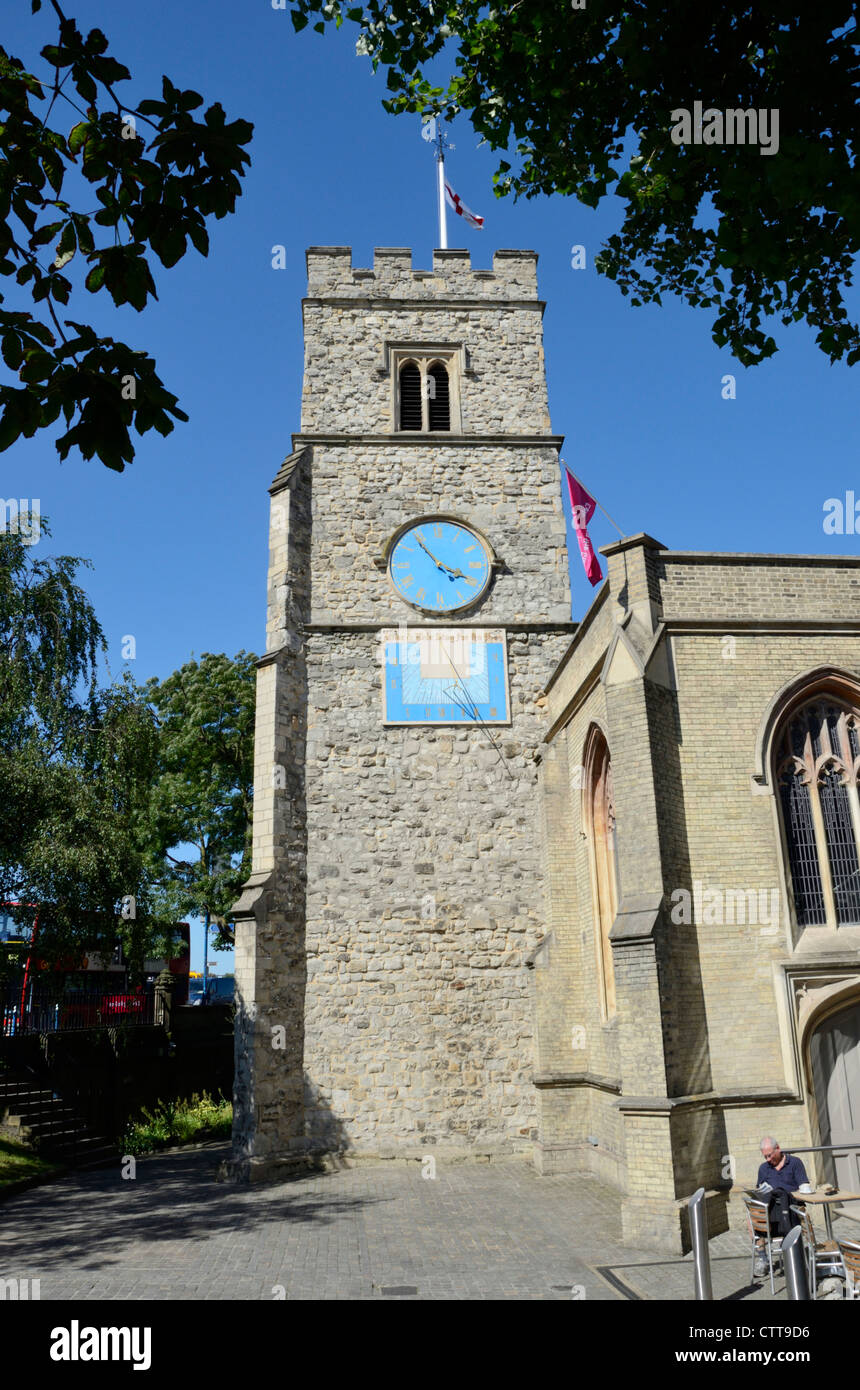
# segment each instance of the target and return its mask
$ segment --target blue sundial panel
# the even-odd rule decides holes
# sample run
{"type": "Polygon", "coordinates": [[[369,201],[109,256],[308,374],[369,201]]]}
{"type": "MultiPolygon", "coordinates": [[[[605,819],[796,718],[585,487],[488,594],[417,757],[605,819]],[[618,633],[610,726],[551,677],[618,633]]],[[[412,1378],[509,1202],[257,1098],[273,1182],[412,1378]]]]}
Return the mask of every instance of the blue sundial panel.
{"type": "Polygon", "coordinates": [[[505,634],[502,629],[437,629],[387,630],[381,635],[384,658],[384,722],[391,724],[506,724],[510,721],[505,634]]]}

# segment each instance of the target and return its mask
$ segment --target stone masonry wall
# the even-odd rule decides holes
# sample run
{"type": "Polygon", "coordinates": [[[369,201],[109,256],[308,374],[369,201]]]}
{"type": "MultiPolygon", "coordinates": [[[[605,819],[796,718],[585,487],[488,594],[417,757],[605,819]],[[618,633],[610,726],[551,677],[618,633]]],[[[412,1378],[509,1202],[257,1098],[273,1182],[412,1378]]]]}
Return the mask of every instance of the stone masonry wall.
{"type": "Polygon", "coordinates": [[[525,1148],[534,1137],[533,1018],[525,960],[546,931],[540,890],[536,751],[541,732],[540,690],[567,642],[563,634],[515,632],[508,635],[513,724],[493,731],[501,756],[481,730],[473,727],[381,728],[381,678],[374,633],[318,633],[309,638],[307,990],[305,1055],[307,1134],[324,1142],[334,1121],[354,1151],[419,1151],[421,1145],[484,1150],[525,1148]]]}
{"type": "MultiPolygon", "coordinates": [[[[698,1185],[724,1189],[754,1177],[761,1135],[772,1131],[789,1147],[813,1143],[802,1068],[797,1072],[784,967],[860,969],[858,930],[797,932],[790,923],[774,796],[753,782],[763,721],[773,699],[789,682],[824,667],[860,673],[860,635],[849,628],[858,618],[859,557],[692,556],[645,545],[640,561],[635,547],[615,556],[620,583],[588,617],[547,696],[548,725],[574,711],[543,752],[544,761],[563,739],[568,767],[576,767],[590,718],[603,719],[614,760],[621,893],[636,893],[641,872],[654,877],[636,826],[635,786],[650,778],[655,798],[664,907],[653,935],[660,994],[646,1007],[659,1010],[666,1065],[655,1071],[645,1042],[654,1019],[618,1014],[617,1035],[626,1058],[623,1093],[617,1102],[595,1086],[546,1092],[540,1138],[544,1148],[580,1145],[580,1156],[605,1174],[592,1141],[612,1134],[605,1106],[625,1121],[611,1138],[632,1168],[622,1180],[626,1236],[671,1241],[680,1202],[698,1185]],[[630,664],[604,713],[603,683],[585,693],[625,608],[646,598],[672,624],[662,643],[670,658],[654,657],[644,680],[630,664]],[[632,730],[625,694],[641,687],[648,712],[647,730],[632,730]],[[668,914],[677,890],[689,891],[694,921],[671,923],[668,914]],[[695,886],[718,893],[712,918],[694,898],[695,886]],[[686,1097],[675,1112],[663,1097],[686,1097]],[[734,906],[745,895],[746,917],[734,906]]],[[[542,1064],[563,1068],[572,1011],[583,1012],[586,1069],[595,1076],[614,1065],[597,1009],[598,990],[589,868],[579,829],[583,793],[571,787],[567,875],[557,848],[549,914],[559,938],[549,969],[538,980],[542,1064]]],[[[646,944],[619,943],[615,961],[642,956],[642,1010],[655,980],[646,944]]],[[[738,1215],[723,1197],[722,1220],[738,1215]]]]}
{"type": "Polygon", "coordinates": [[[431,512],[449,512],[484,531],[503,566],[480,605],[463,622],[493,626],[517,621],[570,623],[570,606],[564,519],[562,515],[557,451],[550,447],[453,446],[443,443],[407,442],[399,435],[391,444],[313,445],[313,541],[311,567],[311,623],[370,622],[391,626],[431,622],[402,601],[389,581],[388,574],[374,565],[394,531],[412,518],[431,512]]]}
{"type": "Polygon", "coordinates": [[[436,253],[432,272],[412,271],[410,252],[377,250],[372,269],[353,268],[347,248],[313,248],[308,254],[309,296],[305,303],[306,368],[301,431],[274,487],[269,585],[268,661],[260,672],[254,870],[238,912],[237,973],[243,1003],[237,1027],[238,1097],[234,1147],[253,1177],[315,1150],[417,1155],[433,1148],[460,1156],[525,1151],[536,1136],[534,1025],[528,959],[545,933],[536,755],[544,719],[541,694],[572,632],[557,441],[550,433],[533,252],[496,253],[493,272],[472,271],[466,253],[436,253]],[[442,625],[505,628],[511,705],[510,727],[383,726],[381,629],[442,625]],[[432,619],[400,601],[380,565],[386,543],[399,526],[430,512],[448,512],[485,532],[499,563],[485,597],[466,615],[432,619]],[[463,434],[410,435],[392,432],[392,377],[384,371],[386,344],[456,345],[463,434]],[[272,765],[283,765],[285,785],[265,788],[272,765]],[[283,1049],[271,1044],[279,1028],[286,1034],[283,1049]]]}
{"type": "Polygon", "coordinates": [[[306,433],[390,433],[394,428],[392,379],[385,360],[385,344],[462,345],[468,354],[468,368],[460,384],[463,435],[550,433],[542,340],[542,304],[537,297],[534,252],[497,253],[492,272],[471,271],[468,252],[435,253],[436,272],[413,272],[410,253],[377,251],[373,271],[350,269],[350,258],[316,249],[309,253],[309,297],[303,305],[306,352],[301,428],[306,433]]]}

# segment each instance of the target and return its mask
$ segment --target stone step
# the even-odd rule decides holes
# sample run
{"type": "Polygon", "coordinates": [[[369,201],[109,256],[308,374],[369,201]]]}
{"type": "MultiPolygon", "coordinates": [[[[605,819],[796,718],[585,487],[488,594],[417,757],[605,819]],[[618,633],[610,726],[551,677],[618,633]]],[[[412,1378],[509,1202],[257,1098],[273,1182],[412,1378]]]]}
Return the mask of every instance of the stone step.
{"type": "Polygon", "coordinates": [[[5,1131],[38,1150],[39,1154],[79,1166],[95,1166],[116,1160],[120,1157],[116,1146],[103,1135],[92,1130],[74,1107],[51,1090],[28,1081],[6,1077],[0,1089],[0,1113],[5,1131]]]}
{"type": "Polygon", "coordinates": [[[5,1110],[11,1116],[23,1116],[35,1113],[76,1113],[74,1107],[61,1100],[49,1096],[47,1099],[41,1100],[16,1098],[10,1101],[0,1100],[0,1114],[5,1110]]]}
{"type": "Polygon", "coordinates": [[[62,1143],[55,1140],[39,1145],[39,1155],[67,1161],[73,1160],[76,1167],[87,1166],[94,1166],[111,1161],[118,1161],[120,1156],[118,1149],[102,1136],[91,1135],[86,1137],[71,1138],[62,1143]]]}

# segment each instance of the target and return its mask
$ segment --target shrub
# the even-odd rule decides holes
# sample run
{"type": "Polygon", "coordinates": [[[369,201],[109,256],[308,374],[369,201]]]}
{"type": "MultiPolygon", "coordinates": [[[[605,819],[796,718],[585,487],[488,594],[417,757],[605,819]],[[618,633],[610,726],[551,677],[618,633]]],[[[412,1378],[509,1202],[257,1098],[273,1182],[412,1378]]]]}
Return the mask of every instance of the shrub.
{"type": "Polygon", "coordinates": [[[207,1139],[226,1138],[230,1136],[232,1125],[232,1104],[223,1098],[214,1099],[205,1091],[202,1095],[194,1095],[190,1101],[161,1101],[152,1110],[142,1109],[139,1117],[128,1124],[122,1140],[123,1152],[135,1155],[174,1145],[207,1139]]]}

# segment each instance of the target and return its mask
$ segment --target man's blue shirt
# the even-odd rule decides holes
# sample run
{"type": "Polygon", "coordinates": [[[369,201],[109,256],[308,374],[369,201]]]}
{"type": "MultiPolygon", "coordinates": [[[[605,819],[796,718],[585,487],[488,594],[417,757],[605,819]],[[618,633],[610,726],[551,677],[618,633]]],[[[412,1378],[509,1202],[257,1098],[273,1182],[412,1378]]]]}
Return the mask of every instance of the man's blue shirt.
{"type": "Polygon", "coordinates": [[[786,1154],[783,1166],[778,1170],[765,1160],[759,1167],[757,1182],[759,1186],[766,1182],[774,1189],[781,1188],[791,1192],[798,1191],[801,1185],[809,1182],[804,1165],[798,1157],[786,1154]]]}

